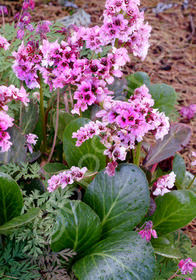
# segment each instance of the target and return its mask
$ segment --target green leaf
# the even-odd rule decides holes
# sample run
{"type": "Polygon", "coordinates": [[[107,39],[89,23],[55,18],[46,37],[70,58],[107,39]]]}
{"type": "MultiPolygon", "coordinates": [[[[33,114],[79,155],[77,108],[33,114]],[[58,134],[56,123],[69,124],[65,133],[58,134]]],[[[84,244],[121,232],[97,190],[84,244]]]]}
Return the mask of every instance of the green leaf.
{"type": "Polygon", "coordinates": [[[176,178],[175,183],[176,187],[181,189],[182,188],[182,184],[184,180],[186,172],[186,165],[183,158],[178,154],[177,153],[174,157],[173,164],[173,169],[172,169],[176,175],[176,178]]]}
{"type": "Polygon", "coordinates": [[[154,107],[159,109],[159,111],[163,112],[168,116],[174,109],[175,103],[176,105],[177,95],[174,88],[168,85],[164,84],[155,84],[151,86],[150,87],[150,93],[155,101],[155,103],[154,107]]]}
{"type": "Polygon", "coordinates": [[[14,228],[18,227],[30,222],[37,217],[40,212],[40,209],[38,208],[31,208],[26,214],[19,216],[16,217],[12,219],[8,222],[0,226],[0,234],[8,235],[8,234],[12,232],[14,228]]]}
{"type": "Polygon", "coordinates": [[[150,200],[148,183],[144,172],[138,167],[132,164],[121,164],[116,169],[115,176],[109,177],[104,171],[104,170],[98,173],[95,178],[90,184],[87,189],[84,196],[84,201],[94,209],[94,210],[100,217],[103,229],[103,236],[105,237],[111,234],[129,230],[132,230],[141,220],[147,212],[150,204],[150,200]]]}
{"type": "Polygon", "coordinates": [[[93,138],[86,141],[79,147],[75,146],[76,142],[76,138],[72,138],[72,133],[77,131],[80,127],[82,127],[90,121],[89,119],[82,118],[78,118],[78,119],[71,121],[67,126],[64,131],[63,140],[63,145],[65,157],[69,167],[73,166],[77,166],[81,168],[86,167],[91,171],[95,172],[100,170],[104,168],[106,164],[106,156],[102,154],[105,149],[105,148],[100,142],[99,138],[95,135],[93,138]]]}
{"type": "MultiPolygon", "coordinates": [[[[57,135],[60,140],[63,140],[63,133],[66,126],[73,120],[74,120],[74,116],[62,110],[60,110],[59,113],[58,130],[57,135]]],[[[56,123],[56,111],[53,116],[53,125],[55,129],[56,123]]]]}
{"type": "Polygon", "coordinates": [[[101,241],[88,250],[88,254],[83,258],[76,262],[73,266],[73,270],[76,276],[80,280],[119,280],[123,279],[140,280],[150,280],[154,279],[155,269],[155,259],[153,250],[151,246],[150,242],[147,242],[140,238],[136,232],[124,232],[119,235],[115,235],[107,238],[101,241]]]}
{"type": "Polygon", "coordinates": [[[65,165],[61,163],[55,162],[57,163],[48,163],[44,165],[43,170],[47,173],[51,173],[49,174],[60,172],[58,171],[64,170],[69,168],[65,165]]]}
{"type": "Polygon", "coordinates": [[[2,225],[18,215],[20,215],[22,207],[23,207],[23,198],[20,189],[18,185],[9,175],[2,173],[0,173],[0,225],[2,225]]]}
{"type": "Polygon", "coordinates": [[[180,151],[183,147],[187,145],[190,139],[191,135],[191,130],[190,126],[180,123],[171,126],[168,134],[164,137],[162,141],[160,140],[155,143],[155,145],[151,146],[150,150],[145,160],[145,166],[150,166],[161,161],[162,161],[175,155],[176,152],[180,151]]]}
{"type": "Polygon", "coordinates": [[[154,249],[154,252],[159,255],[169,258],[174,258],[179,259],[177,258],[182,258],[182,255],[179,249],[174,246],[174,244],[169,238],[165,237],[160,237],[156,239],[152,239],[151,242],[154,249]]]}
{"type": "Polygon", "coordinates": [[[157,232],[158,236],[160,236],[177,230],[183,227],[193,220],[196,216],[196,195],[192,191],[184,190],[177,190],[179,191],[174,191],[167,193],[163,196],[158,196],[155,201],[156,205],[156,210],[151,219],[154,225],[153,229],[154,228],[157,232]]]}
{"type": "Polygon", "coordinates": [[[134,90],[139,87],[143,85],[144,83],[149,89],[150,85],[150,79],[147,73],[143,72],[136,72],[136,73],[129,75],[126,77],[128,85],[128,93],[127,98],[128,98],[132,95],[134,94],[134,90]]]}
{"type": "Polygon", "coordinates": [[[35,100],[31,99],[27,107],[23,107],[22,113],[21,124],[21,128],[24,134],[32,133],[38,120],[39,114],[39,110],[37,102],[35,100]]]}
{"type": "Polygon", "coordinates": [[[195,192],[196,194],[196,177],[195,180],[194,177],[194,175],[188,171],[186,171],[185,176],[183,181],[182,186],[183,189],[187,189],[192,182],[191,190],[195,192]],[[193,178],[194,180],[194,181],[193,182],[193,178]]]}
{"type": "Polygon", "coordinates": [[[86,204],[80,201],[68,201],[61,210],[59,210],[57,217],[57,222],[55,226],[55,231],[52,237],[52,242],[51,247],[53,251],[60,251],[66,248],[70,248],[77,252],[78,254],[83,252],[87,250],[91,246],[99,240],[101,236],[101,225],[100,220],[96,213],[86,204]]]}
{"type": "Polygon", "coordinates": [[[7,130],[9,133],[11,137],[10,141],[12,142],[12,146],[10,148],[8,152],[6,152],[0,153],[0,162],[7,163],[11,163],[9,162],[16,163],[25,162],[27,155],[27,149],[25,146],[26,141],[26,137],[21,133],[20,129],[14,126],[7,130]]]}

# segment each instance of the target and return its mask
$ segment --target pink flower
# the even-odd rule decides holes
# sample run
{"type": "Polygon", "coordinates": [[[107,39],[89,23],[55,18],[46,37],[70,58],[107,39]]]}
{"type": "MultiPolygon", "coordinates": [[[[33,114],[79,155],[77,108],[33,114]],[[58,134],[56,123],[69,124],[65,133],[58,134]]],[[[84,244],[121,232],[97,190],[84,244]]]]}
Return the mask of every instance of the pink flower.
{"type": "Polygon", "coordinates": [[[2,49],[7,50],[8,49],[10,45],[7,40],[7,39],[2,36],[0,36],[0,48],[4,48],[2,49]]]}
{"type": "MultiPolygon", "coordinates": [[[[196,160],[191,163],[193,166],[196,166],[196,160]]],[[[196,152],[192,152],[192,156],[195,157],[196,157],[196,152]]]]}
{"type": "Polygon", "coordinates": [[[63,190],[67,185],[72,184],[75,182],[73,181],[78,181],[82,179],[83,179],[84,175],[87,170],[86,166],[81,169],[78,167],[72,166],[70,170],[65,170],[64,172],[60,173],[57,175],[53,175],[48,181],[48,191],[51,192],[55,191],[60,185],[63,190]]]}
{"type": "Polygon", "coordinates": [[[184,260],[183,259],[180,261],[178,265],[181,270],[181,272],[182,274],[193,273],[193,267],[196,268],[196,262],[193,262],[191,258],[188,258],[184,260]]]}
{"type": "Polygon", "coordinates": [[[150,241],[152,235],[155,238],[157,238],[157,234],[155,230],[152,229],[153,225],[152,221],[149,221],[145,223],[145,226],[143,230],[139,231],[139,233],[138,233],[141,237],[143,239],[147,239],[145,240],[150,241]]]}
{"type": "Polygon", "coordinates": [[[117,167],[118,163],[114,161],[113,161],[109,163],[108,164],[106,168],[105,173],[109,174],[107,175],[111,177],[114,176],[115,172],[115,168],[117,167]]]}
{"type": "Polygon", "coordinates": [[[35,145],[37,141],[38,137],[37,135],[30,133],[26,135],[26,142],[27,148],[28,148],[30,153],[33,153],[33,150],[32,145],[35,145]]]}
{"type": "Polygon", "coordinates": [[[154,184],[155,189],[156,188],[154,192],[153,191],[153,195],[157,196],[159,195],[163,196],[166,193],[170,192],[170,189],[172,189],[174,185],[176,176],[174,172],[172,171],[170,174],[164,175],[159,178],[158,179],[154,184]]]}
{"type": "Polygon", "coordinates": [[[189,119],[193,118],[196,113],[196,104],[191,104],[190,106],[184,107],[182,108],[180,112],[182,115],[184,117],[188,119],[189,119]]]}

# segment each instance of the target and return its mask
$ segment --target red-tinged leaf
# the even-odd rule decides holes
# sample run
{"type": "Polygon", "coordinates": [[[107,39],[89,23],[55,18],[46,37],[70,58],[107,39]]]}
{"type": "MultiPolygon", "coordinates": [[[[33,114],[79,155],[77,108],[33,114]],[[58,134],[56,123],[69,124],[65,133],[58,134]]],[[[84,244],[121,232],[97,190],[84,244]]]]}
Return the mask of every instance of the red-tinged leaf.
{"type": "Polygon", "coordinates": [[[147,167],[164,160],[170,157],[175,155],[175,153],[181,150],[182,150],[183,146],[187,145],[190,139],[191,135],[191,129],[189,125],[178,123],[180,124],[175,124],[171,126],[169,133],[166,135],[162,141],[157,141],[155,145],[151,146],[149,153],[146,158],[145,162],[145,166],[147,167]]]}

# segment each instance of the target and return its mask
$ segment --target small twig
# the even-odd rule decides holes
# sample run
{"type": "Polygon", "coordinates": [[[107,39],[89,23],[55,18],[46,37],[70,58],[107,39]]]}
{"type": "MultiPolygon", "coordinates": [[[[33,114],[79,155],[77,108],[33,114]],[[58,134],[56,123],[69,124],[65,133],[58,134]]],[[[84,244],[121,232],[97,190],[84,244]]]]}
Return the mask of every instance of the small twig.
{"type": "Polygon", "coordinates": [[[73,105],[73,100],[71,90],[71,86],[69,86],[69,95],[72,108],[73,110],[74,103],[73,105]]]}
{"type": "Polygon", "coordinates": [[[59,114],[59,98],[60,100],[59,95],[59,89],[57,89],[57,104],[56,119],[55,130],[55,134],[54,136],[52,148],[48,159],[48,163],[49,163],[52,157],[54,150],[56,142],[57,134],[58,130],[59,114]]]}
{"type": "Polygon", "coordinates": [[[64,99],[65,107],[65,111],[69,113],[69,106],[68,102],[67,93],[65,92],[63,97],[64,99]]]}
{"type": "Polygon", "coordinates": [[[19,279],[21,278],[15,277],[4,275],[1,276],[6,277],[12,279],[19,279]]]}
{"type": "Polygon", "coordinates": [[[188,36],[187,41],[188,41],[192,38],[195,33],[195,27],[192,15],[190,15],[190,26],[192,30],[191,34],[188,36]]]}

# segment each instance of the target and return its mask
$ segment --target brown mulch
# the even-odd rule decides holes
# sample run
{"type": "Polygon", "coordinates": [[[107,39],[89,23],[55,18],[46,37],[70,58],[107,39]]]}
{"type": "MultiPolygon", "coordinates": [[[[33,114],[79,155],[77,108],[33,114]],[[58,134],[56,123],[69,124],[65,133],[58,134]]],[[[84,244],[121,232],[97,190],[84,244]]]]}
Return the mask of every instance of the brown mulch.
{"type": "MultiPolygon", "coordinates": [[[[178,4],[178,5],[158,14],[153,13],[152,9],[161,1],[158,0],[141,0],[141,7],[145,12],[145,18],[153,28],[150,40],[151,46],[147,58],[142,62],[133,56],[131,63],[125,67],[125,71],[129,74],[139,71],[143,71],[149,74],[152,83],[165,83],[174,87],[179,96],[177,108],[179,110],[183,107],[196,102],[196,0],[190,0],[187,9],[182,9],[183,0],[162,0],[161,2],[178,4]]],[[[48,20],[56,20],[69,15],[70,9],[57,5],[57,1],[40,1],[36,0],[36,5],[35,9],[32,13],[33,21],[48,20]]],[[[104,9],[105,0],[74,0],[79,7],[84,9],[87,13],[91,14],[91,20],[93,25],[102,23],[101,16],[104,9]]],[[[193,159],[191,155],[192,151],[196,151],[196,115],[194,119],[188,120],[180,117],[178,121],[189,124],[193,133],[189,144],[180,152],[186,163],[188,170],[194,174],[196,173],[196,168],[190,164],[193,159]]],[[[22,0],[18,1],[1,1],[0,5],[7,5],[9,12],[9,17],[5,17],[6,21],[12,23],[14,14],[20,10],[22,0]]],[[[196,220],[186,227],[186,232],[190,237],[196,246],[196,220]]],[[[0,24],[2,23],[0,18],[0,24]]]]}

